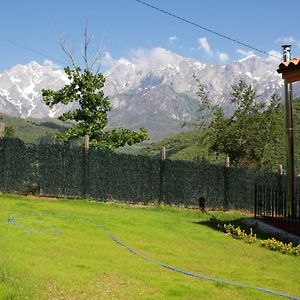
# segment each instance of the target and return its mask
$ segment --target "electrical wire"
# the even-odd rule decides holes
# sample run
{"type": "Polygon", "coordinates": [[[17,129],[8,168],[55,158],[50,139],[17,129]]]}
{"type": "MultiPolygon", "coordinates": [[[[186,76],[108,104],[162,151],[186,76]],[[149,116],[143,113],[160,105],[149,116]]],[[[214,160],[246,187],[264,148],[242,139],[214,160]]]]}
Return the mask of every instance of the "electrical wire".
{"type": "Polygon", "coordinates": [[[54,57],[48,55],[38,50],[33,49],[33,48],[28,47],[20,43],[14,41],[10,39],[8,39],[2,36],[0,36],[0,40],[4,41],[11,44],[24,49],[31,52],[43,57],[64,65],[66,63],[61,60],[54,57]]]}
{"type": "Polygon", "coordinates": [[[240,45],[255,51],[275,58],[281,60],[281,58],[251,45],[233,38],[229,36],[225,35],[206,27],[189,20],[183,17],[181,17],[170,12],[153,5],[150,4],[141,0],[133,0],[145,6],[155,10],[172,17],[177,19],[181,21],[196,27],[223,38],[240,45]]]}
{"type": "MultiPolygon", "coordinates": [[[[177,19],[181,21],[201,29],[225,39],[242,46],[271,57],[281,60],[281,57],[276,56],[258,48],[244,42],[238,40],[226,35],[220,33],[216,31],[196,23],[185,18],[174,14],[168,11],[162,9],[156,6],[150,4],[141,0],[133,0],[145,6],[177,19]]],[[[7,38],[2,36],[0,36],[0,40],[4,41],[11,44],[24,49],[31,52],[43,57],[47,58],[64,65],[66,63],[61,60],[27,46],[7,38]]]]}

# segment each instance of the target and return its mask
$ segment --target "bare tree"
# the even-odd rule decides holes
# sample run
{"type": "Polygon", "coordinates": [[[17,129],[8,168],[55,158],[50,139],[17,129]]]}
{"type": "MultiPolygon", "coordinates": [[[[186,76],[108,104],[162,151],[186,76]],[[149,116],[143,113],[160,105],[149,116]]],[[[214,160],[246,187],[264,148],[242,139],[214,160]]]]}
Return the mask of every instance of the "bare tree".
{"type": "MultiPolygon", "coordinates": [[[[93,36],[88,34],[88,23],[86,20],[84,27],[82,47],[81,48],[81,53],[84,65],[84,69],[90,70],[95,74],[99,73],[102,65],[102,61],[105,54],[105,37],[103,37],[100,43],[95,50],[93,55],[90,57],[89,53],[92,45],[93,36]]],[[[63,51],[66,55],[68,57],[69,63],[75,70],[80,65],[76,61],[75,56],[68,42],[69,37],[60,32],[59,35],[59,42],[61,47],[63,51]]]]}

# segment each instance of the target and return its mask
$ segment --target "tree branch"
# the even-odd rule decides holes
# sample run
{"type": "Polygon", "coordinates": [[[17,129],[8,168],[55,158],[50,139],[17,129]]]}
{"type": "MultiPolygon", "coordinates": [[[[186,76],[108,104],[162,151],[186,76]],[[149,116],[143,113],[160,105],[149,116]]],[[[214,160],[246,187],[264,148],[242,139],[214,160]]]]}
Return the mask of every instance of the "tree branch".
{"type": "Polygon", "coordinates": [[[85,67],[86,69],[90,69],[88,62],[88,50],[91,40],[91,39],[88,35],[88,27],[87,22],[86,20],[84,27],[84,39],[83,44],[83,58],[85,63],[85,67]]]}
{"type": "Polygon", "coordinates": [[[77,67],[75,63],[75,60],[73,56],[72,52],[69,47],[67,43],[67,37],[65,37],[61,32],[60,36],[60,40],[59,38],[60,45],[63,51],[67,56],[68,57],[70,62],[74,69],[78,68],[77,67]]]}

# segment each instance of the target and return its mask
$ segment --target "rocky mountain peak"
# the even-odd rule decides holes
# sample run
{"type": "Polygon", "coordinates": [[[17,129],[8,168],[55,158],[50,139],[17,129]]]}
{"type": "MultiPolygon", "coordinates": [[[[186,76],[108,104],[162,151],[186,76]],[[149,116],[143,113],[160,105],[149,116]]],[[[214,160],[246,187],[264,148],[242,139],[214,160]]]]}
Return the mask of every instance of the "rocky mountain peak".
{"type": "MultiPolygon", "coordinates": [[[[180,124],[184,121],[191,120],[198,108],[199,102],[197,95],[197,86],[194,75],[206,86],[209,92],[211,101],[221,103],[225,108],[228,104],[228,97],[232,85],[243,79],[253,86],[264,101],[268,99],[275,92],[282,94],[283,90],[283,82],[276,70],[278,65],[277,61],[265,59],[254,55],[224,66],[205,64],[190,58],[182,57],[163,48],[156,48],[149,51],[140,50],[136,51],[131,59],[119,59],[104,75],[106,76],[105,93],[110,97],[113,107],[110,117],[112,126],[126,126],[132,128],[147,127],[150,133],[158,137],[180,130],[180,124]],[[156,128],[159,123],[161,128],[156,128]]],[[[55,68],[50,62],[40,65],[34,61],[24,65],[17,65],[0,74],[0,112],[23,117],[58,117],[66,108],[60,105],[50,110],[42,101],[41,92],[43,88],[57,89],[65,84],[67,80],[63,70],[55,68]]],[[[295,96],[300,95],[299,85],[294,88],[295,96]]]]}

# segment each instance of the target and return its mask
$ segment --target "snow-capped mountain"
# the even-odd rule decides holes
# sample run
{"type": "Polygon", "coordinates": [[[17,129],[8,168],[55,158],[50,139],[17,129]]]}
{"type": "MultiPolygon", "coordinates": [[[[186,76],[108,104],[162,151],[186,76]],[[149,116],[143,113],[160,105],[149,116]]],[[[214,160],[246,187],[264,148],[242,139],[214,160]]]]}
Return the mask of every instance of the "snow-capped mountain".
{"type": "Polygon", "coordinates": [[[57,115],[57,111],[63,108],[54,108],[50,110],[43,102],[41,98],[41,90],[46,87],[50,87],[56,89],[60,87],[67,82],[67,78],[61,70],[54,70],[51,65],[46,65],[42,66],[34,62],[32,62],[26,65],[17,65],[5,72],[0,74],[0,112],[22,117],[33,117],[42,118],[46,116],[53,117],[57,115]]]}
{"type": "MultiPolygon", "coordinates": [[[[106,78],[105,93],[110,97],[113,108],[110,116],[111,126],[125,126],[133,128],[146,127],[151,132],[159,132],[159,138],[180,129],[178,124],[192,119],[198,108],[197,86],[194,75],[207,87],[212,103],[220,103],[226,108],[232,85],[240,79],[244,79],[255,88],[260,96],[261,101],[265,101],[274,93],[283,94],[283,82],[281,78],[276,72],[279,63],[256,56],[251,56],[224,66],[208,64],[204,64],[190,58],[182,57],[165,49],[157,48],[132,60],[119,59],[105,74],[106,78]]],[[[57,117],[67,108],[60,106],[50,109],[43,103],[40,91],[44,88],[58,89],[66,83],[67,79],[63,71],[55,68],[50,64],[40,65],[35,62],[24,65],[18,65],[5,72],[0,73],[0,112],[23,117],[57,117]]],[[[299,84],[294,90],[295,96],[300,96],[299,84]]]]}

